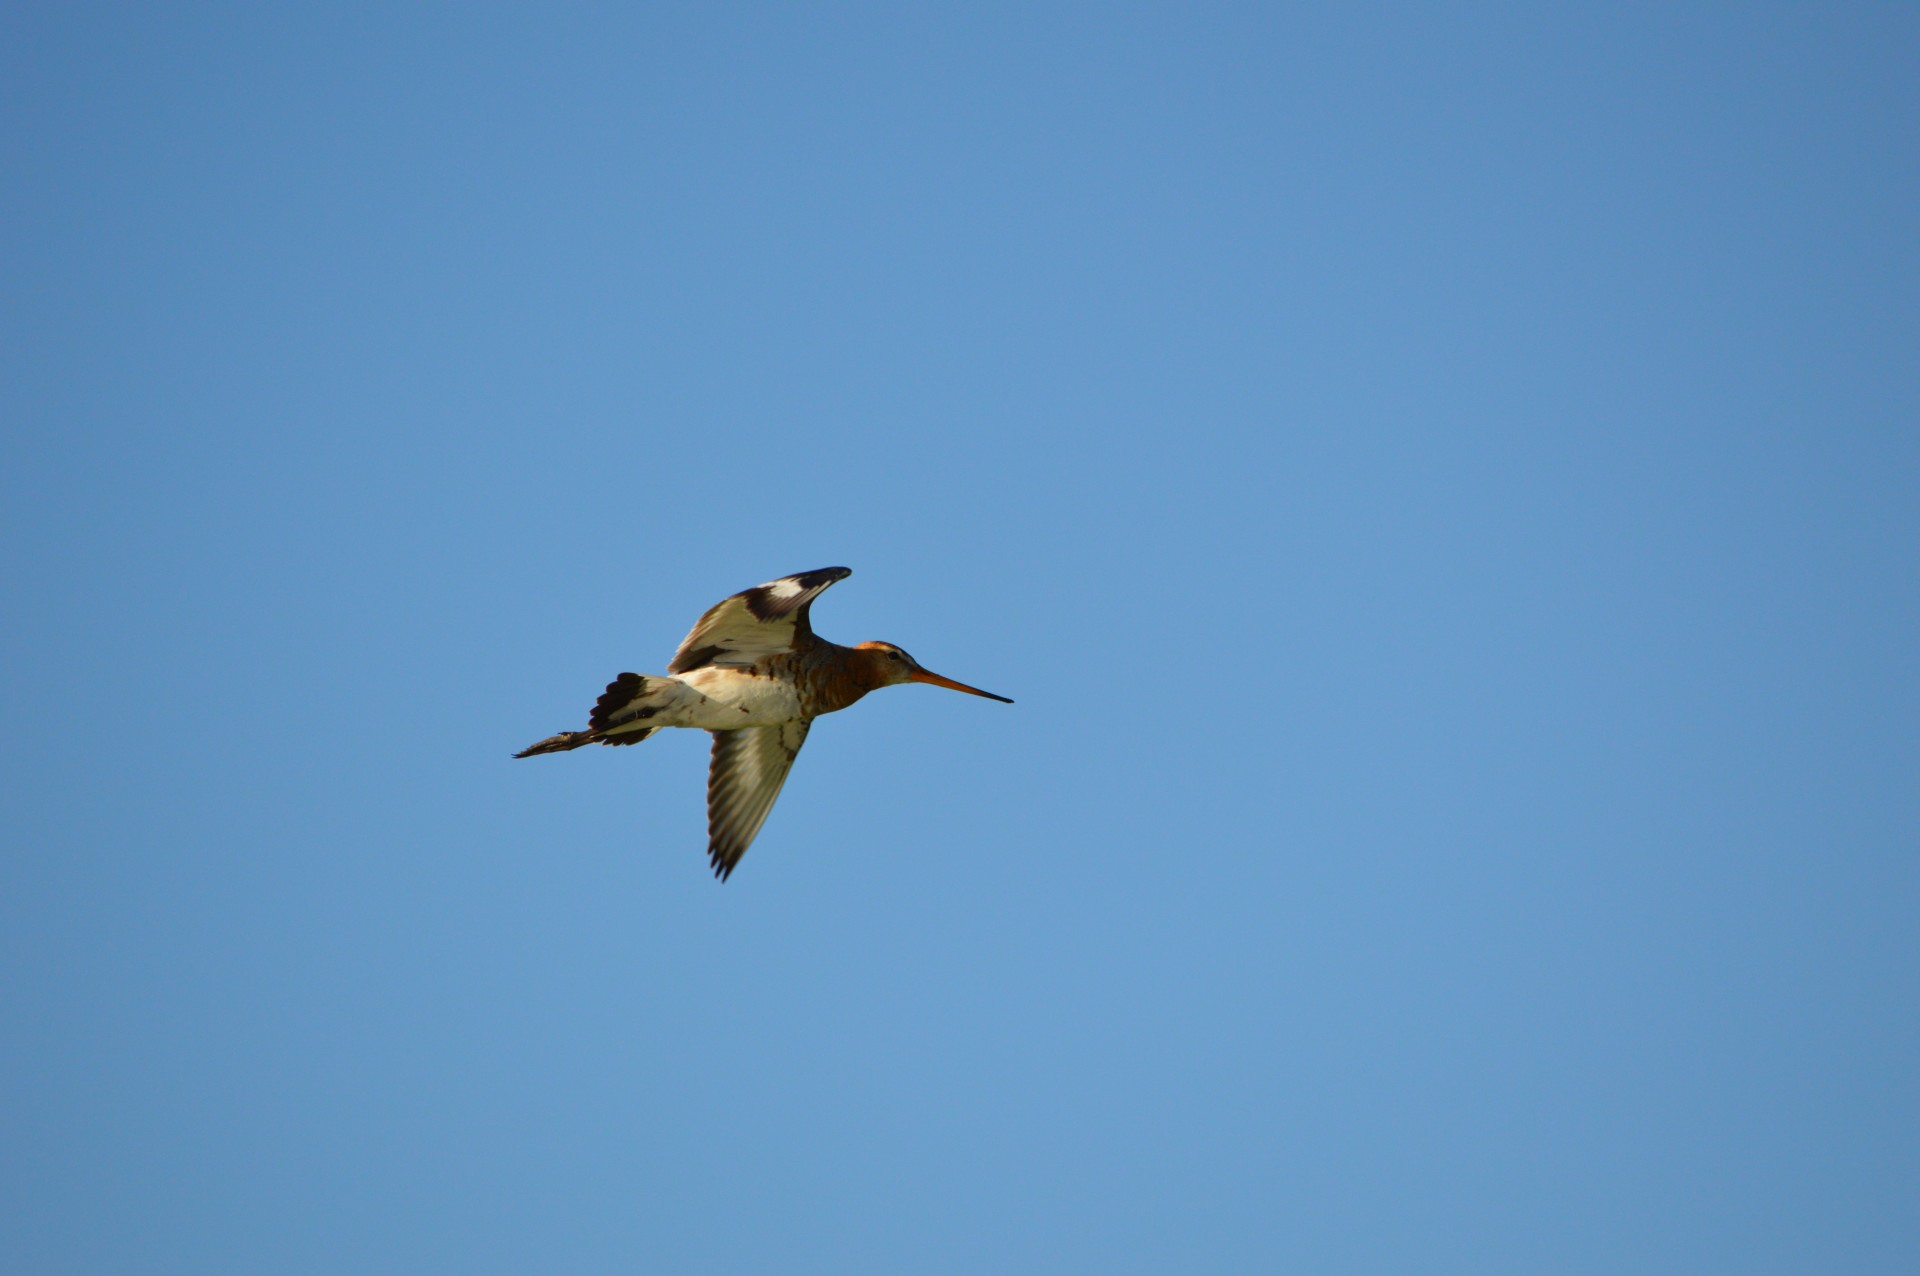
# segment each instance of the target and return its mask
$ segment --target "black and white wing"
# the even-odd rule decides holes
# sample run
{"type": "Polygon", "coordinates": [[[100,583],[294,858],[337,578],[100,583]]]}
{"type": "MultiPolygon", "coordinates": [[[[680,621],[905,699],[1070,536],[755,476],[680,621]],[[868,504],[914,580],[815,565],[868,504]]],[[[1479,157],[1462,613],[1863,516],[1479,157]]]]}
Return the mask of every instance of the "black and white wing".
{"type": "Polygon", "coordinates": [[[709,856],[716,877],[726,880],[763,825],[808,734],[811,720],[795,720],[778,725],[711,732],[713,739],[708,792],[709,856]]]}
{"type": "Polygon", "coordinates": [[[682,642],[667,669],[676,675],[711,665],[750,665],[763,656],[791,651],[808,644],[813,638],[808,614],[811,602],[828,587],[851,574],[850,568],[833,567],[797,574],[759,585],[723,600],[708,610],[682,642]]]}

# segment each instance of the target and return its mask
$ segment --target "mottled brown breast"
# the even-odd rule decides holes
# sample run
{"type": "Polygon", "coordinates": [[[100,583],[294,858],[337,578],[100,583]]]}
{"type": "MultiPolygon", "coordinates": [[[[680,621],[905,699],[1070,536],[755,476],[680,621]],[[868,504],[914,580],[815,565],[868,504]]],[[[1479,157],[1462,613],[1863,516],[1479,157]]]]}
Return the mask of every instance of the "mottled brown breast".
{"type": "Polygon", "coordinates": [[[759,665],[771,676],[791,678],[798,690],[801,702],[810,716],[838,711],[851,705],[882,683],[879,670],[867,653],[816,640],[805,649],[769,657],[759,665]]]}

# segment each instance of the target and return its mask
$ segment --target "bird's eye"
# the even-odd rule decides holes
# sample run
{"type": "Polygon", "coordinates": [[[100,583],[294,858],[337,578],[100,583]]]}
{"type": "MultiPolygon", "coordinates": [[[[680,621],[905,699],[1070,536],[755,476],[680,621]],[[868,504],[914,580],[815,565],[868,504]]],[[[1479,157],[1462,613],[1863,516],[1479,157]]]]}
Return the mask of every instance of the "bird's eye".
{"type": "Polygon", "coordinates": [[[900,661],[902,657],[901,653],[897,651],[890,651],[888,654],[890,660],[896,661],[900,661]]]}

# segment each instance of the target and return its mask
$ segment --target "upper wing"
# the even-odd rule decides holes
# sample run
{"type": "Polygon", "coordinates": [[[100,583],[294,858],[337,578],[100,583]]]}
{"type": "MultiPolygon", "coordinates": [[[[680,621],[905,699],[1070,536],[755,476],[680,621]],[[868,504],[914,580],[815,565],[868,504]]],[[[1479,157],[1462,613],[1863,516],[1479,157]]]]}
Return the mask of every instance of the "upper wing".
{"type": "Polygon", "coordinates": [[[847,567],[830,567],[778,579],[731,596],[708,610],[682,642],[667,669],[674,674],[684,673],[712,664],[748,665],[763,656],[794,650],[813,637],[807,613],[813,599],[832,584],[852,574],[847,567]]]}
{"type": "Polygon", "coordinates": [[[709,853],[714,872],[722,881],[726,880],[766,820],[808,732],[811,720],[796,720],[778,725],[710,732],[713,738],[708,795],[710,843],[709,853]]]}

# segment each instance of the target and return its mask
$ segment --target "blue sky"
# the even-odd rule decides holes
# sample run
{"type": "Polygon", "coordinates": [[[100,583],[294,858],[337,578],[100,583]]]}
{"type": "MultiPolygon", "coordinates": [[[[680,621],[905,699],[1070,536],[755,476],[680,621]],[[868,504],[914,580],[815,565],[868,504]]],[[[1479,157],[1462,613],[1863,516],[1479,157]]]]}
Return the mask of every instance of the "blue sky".
{"type": "Polygon", "coordinates": [[[1920,661],[1920,166],[1915,141],[1920,18],[1905,6],[128,6],[14,7],[0,42],[7,277],[0,340],[6,570],[0,1266],[26,1272],[776,1271],[1911,1272],[1920,1262],[1920,661]],[[513,763],[513,749],[575,725],[613,673],[658,671],[702,608],[759,580],[842,562],[856,571],[814,609],[825,637],[887,640],[1016,706],[908,687],[820,722],[761,838],[724,888],[705,868],[702,736],[513,763]]]}

